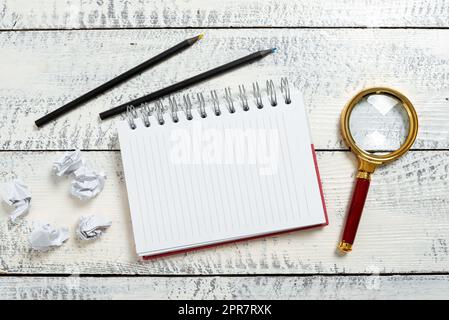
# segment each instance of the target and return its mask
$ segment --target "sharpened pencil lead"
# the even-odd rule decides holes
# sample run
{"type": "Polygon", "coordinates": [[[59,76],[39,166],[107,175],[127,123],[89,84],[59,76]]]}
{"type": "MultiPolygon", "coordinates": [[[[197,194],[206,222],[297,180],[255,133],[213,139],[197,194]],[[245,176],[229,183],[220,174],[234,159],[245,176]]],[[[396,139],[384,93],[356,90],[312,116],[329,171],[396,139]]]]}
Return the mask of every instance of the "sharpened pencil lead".
{"type": "Polygon", "coordinates": [[[259,51],[258,53],[263,57],[264,57],[273,53],[276,51],[276,48],[272,48],[274,49],[268,49],[259,51]]]}
{"type": "Polygon", "coordinates": [[[272,53],[273,53],[277,51],[277,48],[273,48],[271,49],[272,53]]]}
{"type": "Polygon", "coordinates": [[[188,39],[189,43],[191,44],[195,43],[204,37],[204,34],[201,34],[192,38],[188,39]]]}

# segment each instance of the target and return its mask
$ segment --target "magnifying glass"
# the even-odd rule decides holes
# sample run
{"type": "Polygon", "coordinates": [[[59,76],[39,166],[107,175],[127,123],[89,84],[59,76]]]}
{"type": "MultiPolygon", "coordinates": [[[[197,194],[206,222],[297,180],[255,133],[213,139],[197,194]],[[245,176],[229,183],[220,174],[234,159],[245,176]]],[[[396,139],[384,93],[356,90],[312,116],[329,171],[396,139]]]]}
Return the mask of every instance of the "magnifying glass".
{"type": "Polygon", "coordinates": [[[377,166],[396,160],[409,150],[416,138],[418,130],[418,120],[416,112],[411,102],[401,93],[393,89],[382,87],[375,87],[363,90],[354,96],[344,108],[341,115],[341,128],[343,137],[352,152],[357,156],[359,163],[355,187],[346,220],[345,228],[343,232],[342,239],[338,247],[343,253],[352,251],[353,244],[369,188],[371,175],[375,170],[377,166]]]}

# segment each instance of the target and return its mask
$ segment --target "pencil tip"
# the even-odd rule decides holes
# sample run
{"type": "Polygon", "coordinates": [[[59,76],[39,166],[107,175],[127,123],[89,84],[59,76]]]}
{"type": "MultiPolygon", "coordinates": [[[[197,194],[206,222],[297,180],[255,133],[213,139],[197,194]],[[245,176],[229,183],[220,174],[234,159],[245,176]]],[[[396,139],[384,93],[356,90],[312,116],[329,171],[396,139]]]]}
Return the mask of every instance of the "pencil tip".
{"type": "Polygon", "coordinates": [[[196,42],[204,37],[204,34],[200,34],[200,35],[187,39],[186,41],[188,41],[188,43],[192,45],[192,44],[196,43],[196,42]]]}
{"type": "Polygon", "coordinates": [[[278,49],[274,48],[271,48],[273,49],[268,49],[257,52],[263,57],[264,57],[273,53],[278,49]]]}

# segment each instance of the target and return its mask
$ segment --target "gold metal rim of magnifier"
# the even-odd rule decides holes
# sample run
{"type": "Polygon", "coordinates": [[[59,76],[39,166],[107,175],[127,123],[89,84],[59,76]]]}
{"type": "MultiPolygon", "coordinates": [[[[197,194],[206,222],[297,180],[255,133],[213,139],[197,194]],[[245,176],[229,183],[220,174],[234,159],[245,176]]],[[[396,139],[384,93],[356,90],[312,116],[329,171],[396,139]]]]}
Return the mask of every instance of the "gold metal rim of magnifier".
{"type": "Polygon", "coordinates": [[[342,112],[340,122],[343,138],[351,150],[353,152],[362,160],[364,160],[374,165],[377,165],[389,162],[395,160],[404,154],[413,144],[416,138],[418,131],[418,119],[416,111],[412,104],[408,99],[408,98],[398,91],[387,87],[372,87],[360,91],[347,103],[342,112]],[[357,146],[354,139],[351,134],[349,127],[349,122],[351,113],[357,103],[366,96],[373,93],[380,94],[384,93],[394,97],[401,101],[407,113],[409,121],[409,131],[405,141],[400,148],[387,154],[379,155],[371,154],[357,146]]]}

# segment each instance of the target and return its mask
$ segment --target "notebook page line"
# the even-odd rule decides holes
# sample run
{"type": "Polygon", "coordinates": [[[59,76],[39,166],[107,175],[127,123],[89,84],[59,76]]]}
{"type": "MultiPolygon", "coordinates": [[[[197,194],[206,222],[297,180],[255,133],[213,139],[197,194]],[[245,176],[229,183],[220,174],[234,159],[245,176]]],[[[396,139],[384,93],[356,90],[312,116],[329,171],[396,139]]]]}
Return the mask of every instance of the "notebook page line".
{"type": "MultiPolygon", "coordinates": [[[[147,209],[145,223],[151,227],[152,239],[155,239],[152,244],[159,243],[163,236],[158,225],[159,223],[155,221],[148,221],[148,217],[153,216],[155,218],[151,220],[157,220],[157,213],[160,208],[155,205],[159,202],[153,198],[160,198],[160,194],[158,192],[154,192],[150,191],[149,194],[144,195],[147,200],[147,209]],[[156,227],[153,226],[156,224],[156,227]]],[[[151,155],[145,162],[143,169],[145,171],[141,172],[141,176],[146,176],[148,180],[147,185],[145,191],[152,190],[157,179],[153,170],[149,166],[149,161],[154,166],[153,156],[151,155]]],[[[150,139],[145,139],[142,136],[142,141],[141,143],[143,150],[142,150],[145,155],[150,155],[153,149],[150,139]]]]}
{"type": "MultiPolygon", "coordinates": [[[[156,207],[156,211],[154,213],[155,220],[160,221],[157,227],[161,233],[162,237],[160,243],[170,240],[169,234],[171,227],[171,222],[167,218],[167,213],[165,212],[169,209],[163,207],[168,201],[164,201],[167,194],[162,190],[162,186],[165,186],[166,179],[163,178],[162,175],[163,164],[160,160],[160,154],[161,150],[160,148],[159,141],[161,136],[158,132],[150,137],[152,138],[147,138],[150,143],[150,152],[152,165],[149,169],[153,171],[155,179],[151,189],[146,192],[153,192],[157,194],[157,199],[153,199],[156,207]]],[[[152,221],[147,221],[148,224],[152,223],[152,221]]],[[[155,225],[154,223],[151,225],[155,225]]]]}
{"type": "Polygon", "coordinates": [[[131,152],[130,154],[133,165],[134,183],[135,186],[133,191],[137,195],[137,199],[138,199],[136,203],[138,214],[139,219],[138,223],[142,226],[141,230],[143,231],[143,235],[142,235],[145,246],[146,248],[147,244],[147,225],[145,224],[144,217],[143,206],[142,204],[143,200],[141,196],[140,190],[141,190],[139,181],[135,168],[138,168],[137,163],[135,156],[136,153],[134,143],[135,141],[131,140],[130,142],[130,146],[131,152]]]}
{"type": "MultiPolygon", "coordinates": [[[[136,185],[136,179],[134,169],[134,165],[130,167],[124,164],[132,163],[132,159],[130,159],[134,153],[132,149],[132,140],[131,142],[130,137],[127,133],[120,135],[121,142],[120,140],[121,145],[123,168],[125,175],[129,177],[127,183],[127,187],[129,203],[129,207],[131,212],[132,224],[134,231],[134,238],[136,245],[137,252],[141,250],[141,247],[144,242],[144,233],[142,221],[142,214],[140,209],[138,195],[136,185]]],[[[119,127],[119,134],[123,129],[123,125],[119,127]]]]}
{"type": "MultiPolygon", "coordinates": [[[[146,246],[156,243],[160,238],[159,234],[154,232],[154,229],[150,227],[153,225],[152,221],[148,222],[148,218],[149,214],[154,214],[155,210],[153,206],[153,201],[151,201],[151,194],[142,194],[139,197],[143,198],[144,207],[141,206],[141,210],[143,211],[143,223],[146,230],[145,235],[147,242],[146,246]],[[151,230],[146,229],[147,227],[151,230]]],[[[142,166],[141,160],[140,153],[147,154],[147,143],[142,137],[140,132],[136,132],[139,137],[136,137],[136,141],[140,141],[140,145],[142,149],[137,152],[139,156],[139,164],[137,172],[140,172],[139,176],[143,178],[144,184],[144,188],[141,190],[151,190],[151,185],[152,179],[150,171],[148,169],[148,165],[146,160],[142,166]]],[[[132,156],[135,157],[136,153],[132,156]]]]}
{"type": "MultiPolygon", "coordinates": [[[[211,194],[208,195],[209,199],[213,203],[214,207],[214,218],[213,216],[214,222],[212,225],[214,233],[219,233],[221,228],[225,225],[225,219],[223,211],[225,207],[219,184],[220,179],[217,171],[215,167],[223,164],[218,163],[220,164],[209,163],[206,167],[207,176],[206,180],[211,182],[211,194]]],[[[211,139],[218,138],[216,137],[210,136],[211,139]]],[[[211,117],[216,117],[218,116],[211,115],[211,117]]],[[[220,131],[220,128],[216,129],[220,131]]],[[[204,154],[203,159],[204,161],[204,154]]]]}
{"type": "MultiPolygon", "coordinates": [[[[279,183],[279,189],[276,185],[276,180],[279,180],[280,159],[278,154],[277,159],[276,172],[271,174],[272,175],[267,176],[267,179],[270,179],[272,187],[272,194],[276,195],[276,199],[280,199],[284,197],[281,191],[281,186],[279,183]]],[[[266,148],[271,147],[269,139],[270,138],[268,133],[273,133],[273,122],[271,118],[269,122],[268,119],[261,118],[260,121],[264,130],[265,135],[264,139],[265,139],[264,143],[266,148]]],[[[276,208],[276,212],[272,212],[271,216],[272,218],[271,224],[275,225],[277,221],[281,221],[281,215],[285,213],[285,206],[284,208],[285,198],[284,201],[275,201],[276,208]]],[[[278,135],[281,127],[276,127],[276,138],[278,135]]],[[[277,108],[270,105],[266,108],[277,108]]],[[[276,146],[279,140],[280,139],[276,139],[276,146]]],[[[279,153],[279,149],[274,152],[279,153]]],[[[268,151],[273,153],[273,150],[268,151]]]]}
{"type": "MultiPolygon", "coordinates": [[[[293,188],[292,175],[287,173],[286,164],[290,161],[287,161],[287,157],[291,159],[291,154],[290,150],[285,148],[283,141],[281,133],[279,139],[280,153],[283,157],[282,161],[278,161],[283,164],[281,170],[284,176],[284,181],[288,187],[287,188],[288,192],[282,192],[287,195],[284,203],[286,203],[286,207],[289,207],[285,213],[285,217],[292,220],[294,219],[296,208],[295,209],[296,203],[293,203],[292,192],[293,188]]],[[[279,121],[274,121],[277,127],[279,129],[279,121]]],[[[287,105],[282,105],[283,108],[287,107],[287,105]]],[[[279,177],[281,180],[281,173],[279,177]]],[[[284,129],[284,123],[282,127],[284,129]]]]}
{"type": "Polygon", "coordinates": [[[169,151],[170,151],[169,137],[164,131],[159,139],[165,146],[161,149],[162,159],[161,164],[164,169],[166,192],[166,197],[165,201],[169,203],[168,208],[167,216],[171,226],[172,226],[172,232],[171,239],[179,238],[179,230],[183,230],[184,236],[187,237],[187,233],[188,231],[185,219],[186,218],[181,209],[180,211],[180,203],[182,195],[179,188],[179,181],[176,175],[174,175],[174,169],[171,162],[169,151]]]}
{"type": "MultiPolygon", "coordinates": [[[[299,183],[303,184],[303,180],[302,182],[303,177],[300,177],[301,180],[298,181],[295,174],[297,171],[296,172],[294,165],[293,167],[293,162],[291,157],[289,157],[288,162],[290,169],[290,171],[294,177],[293,182],[294,187],[294,191],[296,203],[299,207],[299,218],[300,220],[304,211],[303,203],[303,199],[299,200],[298,197],[298,183],[299,183]]],[[[286,130],[283,131],[284,141],[286,142],[287,150],[292,150],[289,141],[289,132],[286,130]]],[[[279,124],[278,119],[275,120],[278,122],[278,126],[279,124]]],[[[283,115],[284,119],[285,122],[285,115],[283,115]]]]}
{"type": "MultiPolygon", "coordinates": [[[[237,228],[240,229],[247,224],[247,217],[245,208],[246,204],[242,196],[243,195],[241,190],[239,177],[237,175],[237,170],[240,165],[244,165],[244,163],[240,164],[238,162],[239,152],[244,152],[244,150],[237,150],[236,145],[233,146],[234,158],[234,164],[229,166],[231,187],[232,186],[237,208],[243,208],[235,212],[238,212],[236,222],[238,223],[237,228]]],[[[236,124],[240,123],[239,118],[238,120],[239,114],[234,114],[237,116],[234,123],[236,124]]],[[[238,137],[239,140],[243,137],[238,137]]],[[[239,144],[239,142],[236,143],[239,144]]],[[[245,161],[245,159],[242,160],[245,161]]]]}
{"type": "MultiPolygon", "coordinates": [[[[284,165],[287,166],[291,175],[285,174],[291,178],[289,179],[287,178],[289,189],[288,187],[289,192],[288,193],[291,200],[292,198],[291,194],[294,193],[294,202],[291,203],[291,209],[286,216],[292,221],[293,221],[299,217],[295,217],[295,213],[299,208],[301,214],[301,206],[300,202],[297,197],[298,192],[297,191],[296,184],[298,183],[294,176],[295,168],[293,168],[291,158],[291,149],[285,147],[287,145],[287,139],[292,138],[287,134],[285,128],[281,135],[280,142],[282,151],[285,148],[285,154],[289,154],[287,158],[286,156],[284,165]]],[[[275,124],[276,122],[277,128],[281,126],[278,116],[274,120],[275,124]]],[[[284,129],[287,125],[284,125],[289,118],[286,121],[284,116],[282,119],[282,126],[284,129]]]]}
{"type": "MultiPolygon", "coordinates": [[[[245,214],[244,213],[245,226],[246,228],[250,227],[252,221],[256,221],[253,216],[254,212],[251,205],[253,198],[250,194],[251,191],[246,188],[242,185],[241,180],[237,175],[237,181],[239,193],[242,200],[243,205],[245,214]]],[[[250,148],[248,141],[248,150],[246,150],[246,159],[247,163],[242,163],[240,168],[243,172],[242,179],[244,176],[245,182],[249,181],[248,174],[249,168],[251,164],[249,162],[251,156],[249,153],[255,148],[250,148]]],[[[242,116],[237,123],[240,128],[246,127],[243,121],[243,117],[242,116]]],[[[241,111],[244,112],[246,111],[241,111]]]]}

